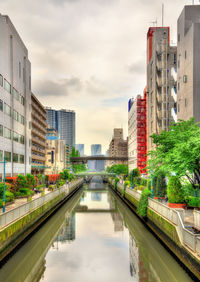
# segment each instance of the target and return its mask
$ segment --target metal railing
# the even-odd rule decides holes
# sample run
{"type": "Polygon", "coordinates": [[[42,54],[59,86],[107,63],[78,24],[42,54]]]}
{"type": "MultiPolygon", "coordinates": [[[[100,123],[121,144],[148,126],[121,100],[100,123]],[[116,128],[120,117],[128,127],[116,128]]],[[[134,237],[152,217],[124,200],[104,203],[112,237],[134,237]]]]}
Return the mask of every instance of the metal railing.
{"type": "Polygon", "coordinates": [[[141,193],[138,192],[129,188],[127,188],[126,191],[127,193],[133,196],[133,197],[139,201],[141,196],[141,193]]]}
{"type": "Polygon", "coordinates": [[[63,193],[65,193],[64,197],[63,198],[67,196],[69,194],[76,188],[83,183],[83,179],[78,179],[74,181],[68,184],[69,185],[66,184],[60,188],[56,190],[29,202],[28,202],[0,215],[0,229],[6,226],[12,222],[13,222],[19,218],[29,213],[35,209],[41,206],[63,193]]]}

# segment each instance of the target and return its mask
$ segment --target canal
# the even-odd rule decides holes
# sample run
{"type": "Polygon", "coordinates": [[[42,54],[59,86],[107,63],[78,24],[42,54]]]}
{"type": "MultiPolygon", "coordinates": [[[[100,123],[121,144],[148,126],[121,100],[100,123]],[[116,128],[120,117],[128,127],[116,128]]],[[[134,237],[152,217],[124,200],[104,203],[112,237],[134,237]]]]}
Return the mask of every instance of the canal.
{"type": "Polygon", "coordinates": [[[101,281],[105,282],[154,281],[166,282],[181,281],[192,281],[186,272],[170,254],[146,228],[140,221],[110,189],[97,178],[95,181],[85,187],[75,195],[54,214],[25,244],[14,253],[4,265],[0,268],[0,281],[20,282],[23,281],[47,281],[88,282],[97,282],[101,281]]]}

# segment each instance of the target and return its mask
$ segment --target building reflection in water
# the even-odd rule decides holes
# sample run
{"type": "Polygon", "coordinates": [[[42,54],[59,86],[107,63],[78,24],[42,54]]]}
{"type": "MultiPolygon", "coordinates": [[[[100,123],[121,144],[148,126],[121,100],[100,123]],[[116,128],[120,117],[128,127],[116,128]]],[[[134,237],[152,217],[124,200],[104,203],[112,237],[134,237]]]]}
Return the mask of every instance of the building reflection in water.
{"type": "Polygon", "coordinates": [[[75,240],[76,236],[76,219],[75,221],[76,216],[74,212],[71,212],[73,213],[67,215],[66,218],[65,222],[59,231],[54,242],[58,242],[65,243],[67,242],[70,243],[75,240]]]}

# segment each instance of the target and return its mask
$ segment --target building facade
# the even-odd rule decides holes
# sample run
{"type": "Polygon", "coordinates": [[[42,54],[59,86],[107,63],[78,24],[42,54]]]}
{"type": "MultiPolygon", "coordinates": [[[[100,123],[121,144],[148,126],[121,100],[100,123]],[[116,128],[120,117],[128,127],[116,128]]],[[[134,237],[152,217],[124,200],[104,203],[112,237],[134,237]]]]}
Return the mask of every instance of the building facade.
{"type": "Polygon", "coordinates": [[[70,146],[70,150],[72,150],[72,147],[75,147],[75,113],[74,111],[62,109],[63,110],[55,110],[48,107],[46,107],[47,115],[47,123],[49,128],[52,128],[58,131],[58,135],[60,140],[65,140],[66,144],[68,144],[70,146]]]}
{"type": "Polygon", "coordinates": [[[147,149],[147,116],[146,111],[147,113],[146,106],[146,88],[145,88],[143,97],[140,95],[137,96],[136,99],[130,99],[128,109],[129,107],[128,120],[128,155],[129,159],[128,161],[129,171],[134,170],[132,169],[138,168],[140,171],[140,173],[146,173],[147,149]]]}
{"type": "Polygon", "coordinates": [[[177,41],[178,66],[177,71],[177,113],[178,119],[188,120],[189,118],[194,117],[196,121],[200,121],[200,81],[199,77],[200,69],[200,11],[200,5],[194,5],[190,6],[185,6],[178,20],[177,27],[178,36],[177,41]]]}
{"type": "MultiPolygon", "coordinates": [[[[22,173],[24,175],[31,172],[31,65],[28,56],[28,51],[22,40],[8,16],[0,15],[0,28],[1,32],[0,37],[0,161],[6,160],[6,176],[15,176],[22,173]]],[[[0,164],[0,177],[2,177],[3,171],[3,164],[0,164]]]]}
{"type": "MultiPolygon", "coordinates": [[[[123,139],[123,129],[121,128],[115,128],[114,131],[113,137],[109,145],[109,156],[112,157],[128,157],[128,141],[123,139]]],[[[107,166],[110,166],[123,163],[126,164],[127,164],[127,161],[122,161],[116,160],[118,161],[109,161],[107,162],[107,166]]]]}
{"type": "Polygon", "coordinates": [[[84,144],[76,144],[75,146],[76,150],[78,150],[80,154],[80,156],[84,156],[84,144]]]}
{"type": "Polygon", "coordinates": [[[148,147],[148,151],[155,148],[150,137],[154,133],[159,133],[163,130],[168,131],[169,126],[174,120],[172,113],[172,109],[176,109],[176,105],[171,93],[172,88],[177,84],[171,74],[171,69],[175,66],[176,68],[176,58],[177,48],[174,46],[170,46],[170,31],[169,27],[150,27],[147,34],[147,115],[147,125],[148,133],[147,131],[148,141],[147,139],[148,147]]]}
{"type": "Polygon", "coordinates": [[[31,146],[32,158],[32,163],[31,170],[32,174],[43,174],[45,167],[45,155],[46,137],[47,131],[46,114],[46,110],[33,93],[31,95],[31,104],[32,108],[31,117],[32,126],[31,128],[32,142],[31,146]]]}
{"type": "Polygon", "coordinates": [[[101,144],[92,144],[91,147],[91,155],[94,156],[101,155],[101,144]]]}

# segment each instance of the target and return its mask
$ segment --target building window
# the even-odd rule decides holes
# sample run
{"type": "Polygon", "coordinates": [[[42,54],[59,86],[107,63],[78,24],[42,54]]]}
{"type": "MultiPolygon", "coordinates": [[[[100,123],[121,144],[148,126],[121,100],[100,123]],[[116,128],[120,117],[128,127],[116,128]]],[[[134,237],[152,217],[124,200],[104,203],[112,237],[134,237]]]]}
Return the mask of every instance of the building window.
{"type": "Polygon", "coordinates": [[[24,116],[23,116],[19,114],[19,122],[24,125],[25,123],[25,121],[24,116]]]}
{"type": "Polygon", "coordinates": [[[19,142],[19,137],[18,133],[14,132],[13,135],[13,140],[17,142],[19,142]]]}
{"type": "Polygon", "coordinates": [[[11,162],[11,152],[9,152],[5,151],[4,153],[5,161],[7,162],[11,162]]]}
{"type": "Polygon", "coordinates": [[[180,90],[180,83],[178,81],[178,90],[180,90]]]}
{"type": "Polygon", "coordinates": [[[187,99],[185,97],[185,108],[187,105],[187,99]]]}
{"type": "Polygon", "coordinates": [[[180,61],[178,59],[178,68],[180,68],[180,61]]]}
{"type": "Polygon", "coordinates": [[[180,34],[178,34],[178,42],[180,42],[180,34]]]}
{"type": "Polygon", "coordinates": [[[4,76],[0,75],[0,86],[3,86],[3,77],[4,76]]]}
{"type": "Polygon", "coordinates": [[[24,164],[24,155],[20,155],[20,163],[24,164]]]}
{"type": "Polygon", "coordinates": [[[18,111],[17,113],[14,109],[13,113],[14,119],[17,121],[19,121],[19,116],[18,111]]]}
{"type": "Polygon", "coordinates": [[[3,161],[3,152],[4,151],[0,150],[0,161],[3,161]]]}
{"type": "Polygon", "coordinates": [[[19,139],[21,144],[24,144],[25,142],[24,136],[23,135],[19,135],[19,139]]]}
{"type": "Polygon", "coordinates": [[[13,87],[13,93],[14,97],[18,102],[19,100],[19,95],[18,91],[14,88],[13,87]]]}
{"type": "Polygon", "coordinates": [[[3,136],[3,127],[4,126],[0,125],[0,136],[3,136]]]}
{"type": "Polygon", "coordinates": [[[187,57],[187,51],[185,49],[185,60],[187,57]]]}
{"type": "Polygon", "coordinates": [[[5,103],[4,104],[4,111],[7,115],[11,116],[11,107],[9,106],[5,103]]]}
{"type": "Polygon", "coordinates": [[[18,154],[15,154],[14,152],[13,157],[13,161],[14,163],[18,163],[18,154]]]}
{"type": "Polygon", "coordinates": [[[3,102],[4,101],[0,100],[0,111],[3,111],[3,102]]]}
{"type": "Polygon", "coordinates": [[[4,137],[8,139],[11,139],[11,130],[5,127],[4,128],[4,137]]]}
{"type": "Polygon", "coordinates": [[[9,82],[5,79],[4,80],[4,86],[5,90],[11,94],[11,86],[9,82]]]}
{"type": "Polygon", "coordinates": [[[23,96],[20,96],[20,101],[22,105],[25,105],[25,100],[23,96]]]}
{"type": "Polygon", "coordinates": [[[176,64],[177,58],[176,52],[174,55],[174,64],[176,64]]]}
{"type": "Polygon", "coordinates": [[[183,78],[183,82],[186,83],[187,83],[187,75],[184,75],[183,78]]]}

